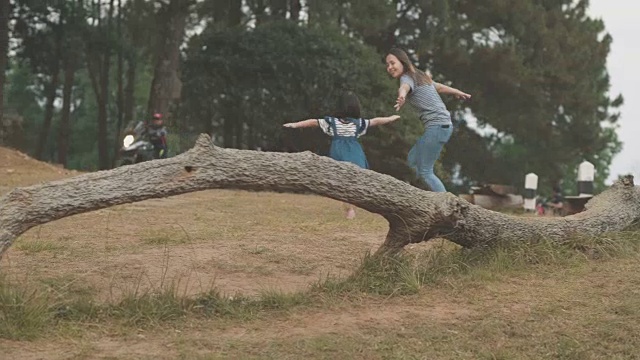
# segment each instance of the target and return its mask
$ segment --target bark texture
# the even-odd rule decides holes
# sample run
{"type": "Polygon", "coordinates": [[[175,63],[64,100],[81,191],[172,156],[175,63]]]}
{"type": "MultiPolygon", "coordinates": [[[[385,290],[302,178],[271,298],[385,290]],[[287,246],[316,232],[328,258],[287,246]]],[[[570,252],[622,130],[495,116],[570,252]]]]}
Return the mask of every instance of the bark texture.
{"type": "Polygon", "coordinates": [[[176,157],[137,164],[28,187],[18,188],[0,198],[0,257],[17,237],[32,227],[65,217],[116,205],[210,189],[232,189],[297,193],[311,193],[350,203],[369,211],[380,214],[389,222],[389,232],[378,253],[400,251],[406,244],[427,241],[435,237],[442,237],[466,247],[491,244],[501,240],[514,241],[543,238],[561,241],[576,235],[593,235],[623,229],[640,219],[640,189],[634,186],[632,177],[626,177],[590,201],[585,212],[562,218],[547,218],[511,216],[483,209],[449,193],[434,193],[421,190],[390,176],[362,169],[352,164],[340,162],[308,152],[298,153],[280,153],[218,148],[212,144],[209,136],[203,134],[198,139],[194,148],[176,157]]]}
{"type": "Polygon", "coordinates": [[[147,116],[150,118],[153,113],[160,113],[164,115],[166,124],[166,118],[173,100],[180,98],[182,84],[178,73],[180,64],[180,47],[184,40],[186,26],[192,0],[170,0],[168,6],[159,13],[157,20],[163,22],[161,35],[157,49],[156,62],[149,99],[147,116]]]}

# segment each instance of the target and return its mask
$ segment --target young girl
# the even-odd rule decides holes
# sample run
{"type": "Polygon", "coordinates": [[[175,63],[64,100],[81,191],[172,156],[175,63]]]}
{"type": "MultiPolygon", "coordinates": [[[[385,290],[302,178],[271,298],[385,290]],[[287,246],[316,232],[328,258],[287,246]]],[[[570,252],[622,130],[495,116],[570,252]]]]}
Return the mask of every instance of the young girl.
{"type": "Polygon", "coordinates": [[[400,85],[395,107],[397,111],[403,106],[406,100],[419,112],[425,128],[425,132],[412,148],[409,153],[408,158],[409,165],[416,169],[417,173],[434,192],[447,192],[444,186],[433,170],[436,161],[439,157],[443,147],[448,142],[453,130],[450,112],[448,111],[439,94],[448,94],[453,95],[460,99],[469,99],[471,95],[450,87],[434,82],[430,76],[424,72],[415,68],[404,51],[393,47],[386,56],[387,72],[395,79],[400,79],[400,85]]]}
{"type": "MultiPolygon", "coordinates": [[[[361,118],[360,102],[356,95],[352,93],[347,93],[342,96],[341,106],[335,117],[327,116],[322,119],[310,119],[292,123],[287,123],[282,126],[290,128],[320,127],[324,133],[332,137],[330,152],[330,157],[338,161],[345,161],[353,163],[363,168],[368,168],[368,163],[361,145],[358,140],[360,136],[364,135],[369,127],[386,124],[401,118],[397,115],[367,119],[361,118]]],[[[349,204],[345,204],[346,216],[349,220],[355,218],[355,208],[349,204]]]]}

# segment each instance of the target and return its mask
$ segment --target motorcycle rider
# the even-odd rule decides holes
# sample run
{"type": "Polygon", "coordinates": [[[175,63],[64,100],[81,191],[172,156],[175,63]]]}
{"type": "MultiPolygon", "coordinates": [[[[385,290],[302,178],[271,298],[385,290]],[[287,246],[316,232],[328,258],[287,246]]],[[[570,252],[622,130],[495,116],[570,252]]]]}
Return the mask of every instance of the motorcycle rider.
{"type": "Polygon", "coordinates": [[[154,113],[152,117],[151,123],[147,127],[147,133],[149,140],[154,147],[155,157],[156,159],[160,158],[162,159],[167,157],[167,139],[166,141],[167,131],[163,122],[163,118],[162,114],[158,113],[154,113]]]}

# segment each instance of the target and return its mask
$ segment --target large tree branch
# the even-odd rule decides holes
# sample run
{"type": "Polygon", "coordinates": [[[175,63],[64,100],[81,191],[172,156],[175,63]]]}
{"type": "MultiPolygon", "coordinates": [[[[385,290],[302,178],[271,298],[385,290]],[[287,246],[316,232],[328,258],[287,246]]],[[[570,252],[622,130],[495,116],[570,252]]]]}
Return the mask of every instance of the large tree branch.
{"type": "Polygon", "coordinates": [[[426,241],[438,235],[466,247],[488,244],[505,239],[516,241],[534,238],[565,239],[576,234],[593,235],[627,227],[640,218],[640,193],[629,176],[590,201],[585,212],[564,218],[544,218],[511,216],[483,209],[449,193],[434,193],[421,190],[392,177],[307,152],[293,154],[216,148],[207,135],[200,135],[193,149],[176,157],[91,173],[38,185],[16,189],[0,198],[0,257],[17,237],[32,227],[72,215],[121,204],[216,188],[299,193],[312,193],[353,204],[368,211],[382,215],[390,224],[386,240],[378,252],[398,251],[410,243],[426,241]]]}

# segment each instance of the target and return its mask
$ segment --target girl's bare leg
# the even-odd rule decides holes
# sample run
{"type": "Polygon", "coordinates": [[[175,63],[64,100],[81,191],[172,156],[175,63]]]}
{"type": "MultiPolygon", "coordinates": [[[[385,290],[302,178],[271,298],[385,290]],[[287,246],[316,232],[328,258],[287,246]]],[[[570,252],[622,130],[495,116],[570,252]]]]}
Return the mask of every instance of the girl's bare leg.
{"type": "Polygon", "coordinates": [[[356,216],[355,209],[353,205],[346,203],[344,203],[344,207],[346,212],[346,218],[349,219],[354,219],[356,216]]]}

